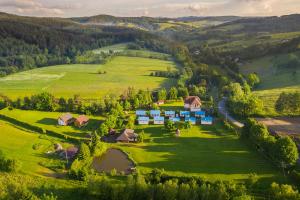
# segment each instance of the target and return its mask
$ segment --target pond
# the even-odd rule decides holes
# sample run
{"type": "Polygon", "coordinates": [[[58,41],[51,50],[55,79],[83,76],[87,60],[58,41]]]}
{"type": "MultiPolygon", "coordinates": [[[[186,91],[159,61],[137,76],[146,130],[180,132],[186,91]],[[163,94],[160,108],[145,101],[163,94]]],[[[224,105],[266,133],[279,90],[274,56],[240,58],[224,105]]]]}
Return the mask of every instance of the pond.
{"type": "Polygon", "coordinates": [[[107,150],[107,152],[101,156],[97,157],[95,157],[93,161],[92,166],[98,173],[104,172],[108,173],[112,171],[110,170],[116,169],[118,173],[123,172],[127,175],[131,173],[132,173],[132,168],[136,167],[134,165],[134,164],[128,157],[125,153],[118,149],[112,149],[114,148],[107,150]]]}

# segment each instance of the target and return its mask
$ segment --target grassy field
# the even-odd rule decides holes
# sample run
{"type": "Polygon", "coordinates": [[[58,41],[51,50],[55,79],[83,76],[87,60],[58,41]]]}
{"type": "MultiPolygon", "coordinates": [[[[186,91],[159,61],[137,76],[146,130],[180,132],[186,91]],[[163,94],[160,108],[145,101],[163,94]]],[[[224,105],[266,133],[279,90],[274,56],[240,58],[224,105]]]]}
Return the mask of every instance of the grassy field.
{"type": "MultiPolygon", "coordinates": [[[[82,138],[86,136],[86,134],[90,133],[99,127],[99,126],[101,122],[104,118],[100,117],[90,117],[90,119],[89,123],[86,127],[78,128],[74,126],[58,126],[57,124],[57,120],[59,116],[63,113],[54,112],[50,112],[28,111],[20,110],[16,109],[12,110],[6,109],[4,109],[0,111],[0,114],[4,115],[17,120],[23,122],[42,128],[45,130],[49,130],[66,136],[78,138],[82,138]]],[[[75,117],[79,115],[73,115],[75,117]]]]}
{"type": "MultiPolygon", "coordinates": [[[[261,82],[257,89],[256,88],[255,94],[259,96],[264,102],[266,114],[267,113],[270,115],[277,115],[276,111],[274,110],[274,106],[277,99],[281,92],[289,92],[300,91],[300,71],[299,69],[295,75],[293,72],[288,70],[278,70],[274,65],[276,62],[276,60],[281,60],[286,59],[286,55],[279,55],[277,56],[271,56],[263,57],[259,59],[256,59],[246,64],[241,67],[241,71],[243,74],[247,74],[255,72],[260,76],[261,82]]],[[[297,55],[300,55],[299,51],[297,55]]]]}
{"type": "Polygon", "coordinates": [[[136,129],[137,132],[144,130],[146,135],[145,143],[136,145],[125,145],[120,144],[121,148],[130,154],[133,159],[138,163],[138,169],[145,173],[150,171],[154,168],[164,169],[169,174],[177,176],[189,176],[193,175],[200,176],[213,180],[239,180],[247,178],[250,173],[257,173],[260,178],[268,180],[276,180],[282,177],[270,164],[259,155],[248,148],[239,140],[237,136],[225,131],[219,123],[213,126],[194,126],[191,130],[182,132],[181,137],[177,138],[171,134],[164,131],[162,126],[137,126],[136,129]]]}
{"type": "Polygon", "coordinates": [[[8,158],[12,158],[17,160],[21,162],[21,172],[27,174],[42,176],[46,176],[51,177],[55,175],[53,171],[43,165],[43,163],[48,165],[51,164],[58,164],[62,162],[55,158],[46,155],[46,152],[53,150],[54,145],[57,141],[64,146],[69,146],[70,144],[63,142],[59,139],[30,132],[12,124],[0,120],[0,148],[5,154],[8,158]],[[39,147],[35,150],[33,147],[35,146],[39,147]]]}
{"type": "Polygon", "coordinates": [[[75,94],[79,94],[82,98],[95,99],[99,99],[109,94],[120,94],[129,87],[133,86],[137,89],[156,89],[162,87],[169,87],[175,84],[175,79],[171,79],[160,77],[153,77],[149,74],[154,71],[166,71],[169,66],[172,70],[176,70],[176,65],[171,61],[167,61],[155,59],[120,56],[115,58],[111,61],[104,65],[80,64],[63,65],[55,66],[45,67],[23,72],[17,73],[0,79],[0,93],[8,96],[12,98],[22,97],[44,91],[50,92],[56,96],[71,97],[75,94]],[[98,70],[106,71],[106,74],[98,74],[98,70]]]}
{"type": "Polygon", "coordinates": [[[117,44],[109,46],[104,47],[99,49],[93,50],[94,53],[98,54],[102,52],[104,53],[108,53],[109,51],[120,52],[127,50],[127,45],[130,43],[119,43],[121,44],[117,44]]]}

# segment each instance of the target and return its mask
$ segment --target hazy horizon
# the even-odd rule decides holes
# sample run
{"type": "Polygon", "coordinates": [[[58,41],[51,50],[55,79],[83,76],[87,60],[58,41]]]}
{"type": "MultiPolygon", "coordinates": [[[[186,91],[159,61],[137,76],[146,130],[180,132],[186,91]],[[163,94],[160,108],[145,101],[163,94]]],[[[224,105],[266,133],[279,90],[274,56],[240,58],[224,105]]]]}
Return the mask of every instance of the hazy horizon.
{"type": "Polygon", "coordinates": [[[156,17],[168,17],[172,18],[190,16],[199,16],[203,17],[216,16],[243,16],[247,17],[262,16],[278,16],[292,14],[298,14],[300,11],[300,1],[296,0],[288,0],[284,1],[276,0],[197,0],[185,0],[183,4],[181,0],[127,0],[116,0],[112,1],[106,0],[102,0],[100,4],[97,0],[86,0],[84,3],[79,0],[0,0],[1,13],[2,12],[26,16],[51,17],[77,17],[99,15],[109,15],[127,17],[137,17],[141,16],[156,17]]]}

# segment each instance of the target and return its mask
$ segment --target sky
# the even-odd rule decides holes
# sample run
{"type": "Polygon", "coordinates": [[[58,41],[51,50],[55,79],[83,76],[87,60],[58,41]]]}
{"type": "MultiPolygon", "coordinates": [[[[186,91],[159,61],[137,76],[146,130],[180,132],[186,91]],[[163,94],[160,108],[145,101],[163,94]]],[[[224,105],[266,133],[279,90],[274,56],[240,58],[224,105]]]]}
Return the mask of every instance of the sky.
{"type": "Polygon", "coordinates": [[[26,16],[61,17],[91,16],[101,14],[106,14],[118,16],[139,16],[162,17],[200,16],[222,16],[226,15],[245,16],[279,16],[289,14],[300,13],[300,0],[0,0],[0,11],[26,16]]]}

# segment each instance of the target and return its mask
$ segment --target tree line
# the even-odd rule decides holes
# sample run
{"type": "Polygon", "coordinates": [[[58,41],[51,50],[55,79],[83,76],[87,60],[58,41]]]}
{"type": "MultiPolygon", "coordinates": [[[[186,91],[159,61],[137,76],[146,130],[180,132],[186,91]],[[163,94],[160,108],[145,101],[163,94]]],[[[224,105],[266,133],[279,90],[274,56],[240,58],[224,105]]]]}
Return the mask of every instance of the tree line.
{"type": "Polygon", "coordinates": [[[278,98],[276,102],[275,107],[276,111],[283,114],[294,115],[299,115],[300,113],[300,93],[298,92],[282,92],[278,98]]]}
{"type": "Polygon", "coordinates": [[[297,146],[293,140],[289,136],[282,137],[274,136],[270,134],[266,126],[257,122],[255,119],[247,119],[246,123],[242,130],[242,137],[247,139],[253,143],[256,148],[274,162],[278,167],[292,171],[294,168],[297,161],[299,157],[297,146]]]}

